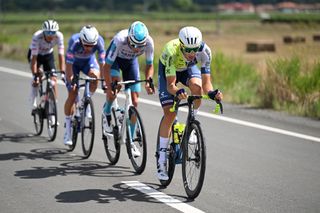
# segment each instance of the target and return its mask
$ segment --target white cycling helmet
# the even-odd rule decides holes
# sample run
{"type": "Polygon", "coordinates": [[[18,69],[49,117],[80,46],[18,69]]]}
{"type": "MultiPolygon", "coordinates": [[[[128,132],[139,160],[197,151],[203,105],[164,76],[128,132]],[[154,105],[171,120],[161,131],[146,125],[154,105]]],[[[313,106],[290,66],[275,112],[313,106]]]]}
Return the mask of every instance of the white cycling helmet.
{"type": "Polygon", "coordinates": [[[59,26],[57,22],[54,20],[48,20],[44,21],[44,22],[42,26],[42,30],[45,31],[51,31],[55,32],[59,30],[59,26]]]}
{"type": "Polygon", "coordinates": [[[99,34],[96,28],[90,25],[87,25],[82,28],[80,32],[80,38],[82,43],[86,45],[96,45],[98,40],[99,34]]]}
{"type": "Polygon", "coordinates": [[[202,42],[202,34],[198,28],[190,26],[188,26],[183,28],[182,28],[179,33],[179,38],[184,47],[189,48],[199,48],[202,42]]]}
{"type": "Polygon", "coordinates": [[[128,36],[130,40],[131,43],[138,45],[144,45],[147,39],[148,35],[149,35],[148,30],[144,23],[143,23],[139,21],[134,21],[136,22],[132,23],[128,31],[128,36]]]}

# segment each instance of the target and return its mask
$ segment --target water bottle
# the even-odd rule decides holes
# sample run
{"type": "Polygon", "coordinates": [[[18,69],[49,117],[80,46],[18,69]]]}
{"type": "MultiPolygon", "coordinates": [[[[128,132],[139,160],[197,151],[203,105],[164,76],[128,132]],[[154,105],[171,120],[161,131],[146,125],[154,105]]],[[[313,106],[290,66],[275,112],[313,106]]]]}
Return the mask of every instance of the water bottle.
{"type": "Polygon", "coordinates": [[[174,125],[174,142],[175,144],[179,144],[182,138],[183,133],[185,128],[185,124],[177,122],[174,125]]]}

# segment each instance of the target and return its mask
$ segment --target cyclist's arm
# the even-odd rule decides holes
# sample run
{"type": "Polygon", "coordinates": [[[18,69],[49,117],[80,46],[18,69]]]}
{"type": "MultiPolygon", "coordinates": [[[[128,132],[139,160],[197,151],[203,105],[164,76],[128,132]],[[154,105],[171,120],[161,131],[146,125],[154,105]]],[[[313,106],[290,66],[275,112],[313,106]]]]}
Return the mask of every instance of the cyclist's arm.
{"type": "Polygon", "coordinates": [[[66,70],[65,65],[65,59],[64,54],[59,54],[58,57],[59,63],[59,67],[60,71],[65,71],[66,70]]]}
{"type": "Polygon", "coordinates": [[[73,73],[73,67],[72,69],[73,65],[74,64],[68,63],[66,63],[66,70],[65,68],[66,72],[66,78],[67,82],[71,82],[72,81],[73,73]]]}
{"type": "Polygon", "coordinates": [[[32,55],[30,66],[32,74],[35,75],[37,74],[37,55],[32,55]]]}
{"type": "Polygon", "coordinates": [[[102,68],[102,76],[104,77],[105,83],[108,89],[109,87],[110,89],[111,83],[111,72],[110,74],[112,64],[106,63],[105,63],[102,68]]]}
{"type": "Polygon", "coordinates": [[[58,53],[59,67],[60,71],[65,71],[65,64],[64,47],[64,39],[63,35],[59,30],[57,34],[58,36],[58,53]]]}

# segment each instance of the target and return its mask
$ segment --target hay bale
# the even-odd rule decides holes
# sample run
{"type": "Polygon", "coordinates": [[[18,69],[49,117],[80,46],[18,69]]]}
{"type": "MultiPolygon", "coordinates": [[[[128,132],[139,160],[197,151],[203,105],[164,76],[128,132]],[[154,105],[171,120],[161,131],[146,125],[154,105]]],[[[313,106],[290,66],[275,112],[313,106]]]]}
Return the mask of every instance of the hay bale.
{"type": "Polygon", "coordinates": [[[276,48],[275,47],[275,43],[272,41],[256,41],[254,42],[247,42],[246,47],[247,52],[263,52],[261,51],[275,52],[276,48]]]}
{"type": "Polygon", "coordinates": [[[306,38],[302,36],[293,36],[287,35],[283,37],[283,41],[285,44],[298,43],[304,43],[306,42],[306,38]]]}
{"type": "Polygon", "coordinates": [[[318,34],[314,35],[313,36],[313,40],[317,42],[320,42],[320,35],[318,34]]]}

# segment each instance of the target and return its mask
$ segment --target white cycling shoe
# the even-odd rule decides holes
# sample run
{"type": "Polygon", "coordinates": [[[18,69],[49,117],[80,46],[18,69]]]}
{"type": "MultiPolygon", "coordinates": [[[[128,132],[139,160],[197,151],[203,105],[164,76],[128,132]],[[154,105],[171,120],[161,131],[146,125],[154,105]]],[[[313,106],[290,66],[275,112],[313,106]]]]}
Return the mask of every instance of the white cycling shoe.
{"type": "Polygon", "coordinates": [[[189,142],[188,143],[192,145],[196,145],[197,143],[197,139],[198,141],[197,136],[193,131],[190,135],[189,140],[189,142]]]}
{"type": "Polygon", "coordinates": [[[67,145],[72,145],[73,143],[70,137],[67,132],[65,132],[64,139],[64,144],[67,145]]]}
{"type": "Polygon", "coordinates": [[[131,152],[134,158],[142,156],[141,155],[141,154],[139,150],[136,146],[136,145],[132,143],[131,146],[131,152]]]}
{"type": "Polygon", "coordinates": [[[157,177],[159,180],[168,180],[169,178],[167,173],[166,166],[165,164],[158,164],[157,177]]]}

